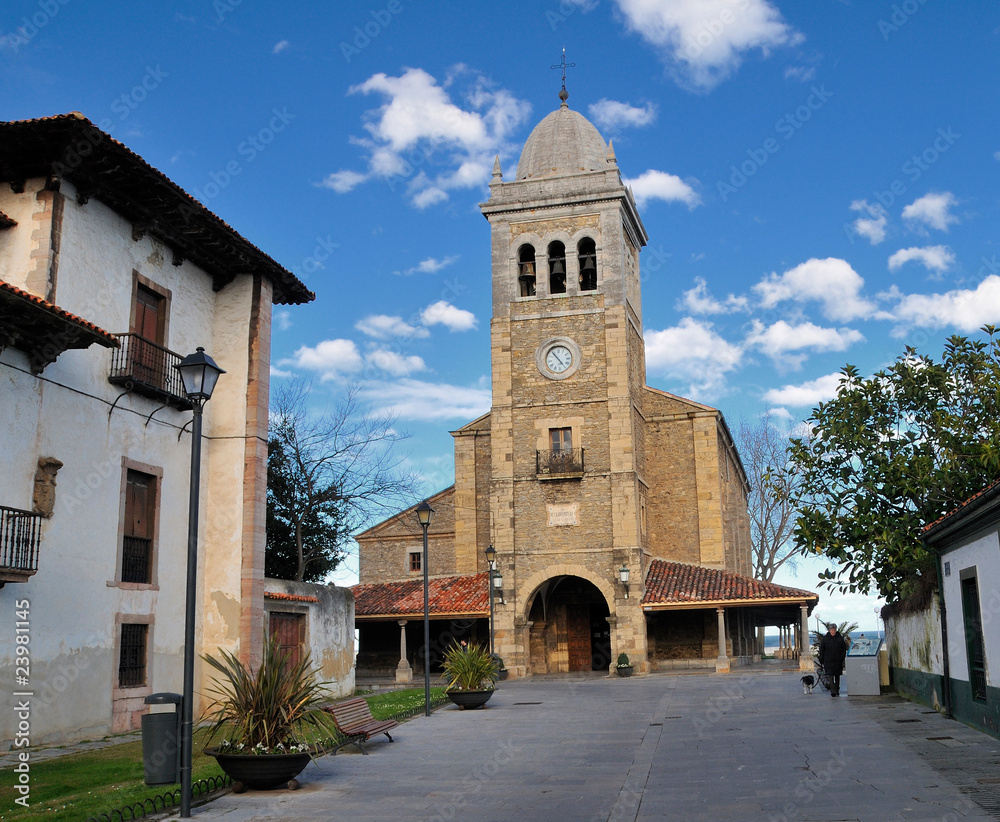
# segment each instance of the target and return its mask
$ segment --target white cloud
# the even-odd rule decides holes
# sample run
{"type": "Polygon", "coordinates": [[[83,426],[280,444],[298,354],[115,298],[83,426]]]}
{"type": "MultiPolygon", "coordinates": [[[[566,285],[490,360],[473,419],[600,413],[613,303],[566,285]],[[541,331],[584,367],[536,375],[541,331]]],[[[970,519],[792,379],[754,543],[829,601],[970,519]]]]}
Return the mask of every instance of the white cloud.
{"type": "Polygon", "coordinates": [[[881,204],[870,204],[865,200],[855,200],[850,205],[850,209],[868,214],[868,218],[860,217],[854,221],[853,228],[856,233],[868,239],[873,246],[878,244],[885,240],[886,235],[887,213],[881,204]]]}
{"type": "Polygon", "coordinates": [[[816,71],[814,67],[790,66],[785,69],[784,75],[785,79],[793,79],[802,82],[809,82],[814,79],[816,71]]]}
{"type": "Polygon", "coordinates": [[[410,275],[418,273],[435,273],[459,260],[459,255],[453,255],[440,259],[430,257],[423,260],[415,266],[408,268],[401,272],[394,272],[406,275],[410,275]]]}
{"type": "Polygon", "coordinates": [[[405,322],[401,317],[385,315],[370,315],[357,322],[355,328],[368,336],[378,339],[388,339],[393,337],[416,338],[429,337],[429,332],[424,328],[405,322]]]}
{"type": "Polygon", "coordinates": [[[429,305],[421,314],[421,321],[428,326],[439,324],[445,325],[451,332],[473,330],[477,325],[477,321],[473,313],[456,307],[446,301],[442,300],[429,305]]]}
{"type": "MultiPolygon", "coordinates": [[[[935,328],[953,326],[964,332],[972,332],[986,324],[1000,324],[1000,276],[991,274],[981,281],[975,289],[959,289],[940,294],[915,294],[902,297],[892,313],[894,319],[909,326],[914,326],[935,328]]],[[[896,336],[906,334],[906,327],[902,327],[896,330],[896,336]]]]}
{"type": "Polygon", "coordinates": [[[366,399],[382,409],[396,415],[399,419],[425,421],[438,421],[448,419],[471,420],[490,410],[493,396],[489,387],[468,387],[426,382],[405,378],[395,382],[372,382],[365,385],[362,392],[366,399]]]}
{"type": "Polygon", "coordinates": [[[691,318],[684,318],[678,326],[659,331],[647,331],[644,336],[646,347],[646,362],[649,369],[666,377],[690,382],[688,393],[695,395],[712,396],[722,391],[726,374],[738,367],[742,358],[741,348],[728,342],[713,330],[710,323],[701,323],[691,318]]]}
{"type": "Polygon", "coordinates": [[[290,44],[288,40],[282,40],[275,44],[272,50],[272,54],[279,54],[284,51],[288,48],[290,44]]]}
{"type": "Polygon", "coordinates": [[[319,186],[331,189],[338,193],[345,193],[350,191],[354,188],[368,179],[368,175],[349,170],[342,170],[330,174],[319,184],[319,186]]]}
{"type": "Polygon", "coordinates": [[[959,202],[951,192],[932,192],[918,199],[904,208],[902,214],[903,218],[914,224],[923,224],[942,231],[947,231],[950,224],[959,222],[959,218],[950,213],[950,209],[959,202]]]}
{"type": "Polygon", "coordinates": [[[651,102],[642,107],[636,107],[626,103],[603,98],[588,107],[588,112],[591,118],[599,129],[615,132],[628,127],[639,127],[649,125],[656,120],[656,108],[651,102]]]}
{"type": "Polygon", "coordinates": [[[276,310],[273,314],[273,324],[277,327],[279,331],[285,331],[293,326],[290,311],[282,309],[280,310],[276,310]]]}
{"type": "Polygon", "coordinates": [[[747,301],[746,297],[729,294],[725,301],[719,301],[708,292],[706,281],[700,277],[695,277],[695,287],[684,292],[682,300],[678,303],[678,310],[685,310],[693,314],[710,314],[731,313],[746,310],[747,306],[747,301]]]}
{"type": "Polygon", "coordinates": [[[709,90],[730,75],[741,64],[743,52],[759,47],[766,56],[773,47],[796,44],[805,39],[784,22],[779,11],[765,0],[683,0],[615,0],[625,18],[628,29],[659,50],[681,84],[701,90],[709,90]]]}
{"type": "Polygon", "coordinates": [[[407,356],[392,350],[381,348],[377,348],[368,352],[364,357],[367,363],[394,376],[406,376],[414,372],[426,370],[425,362],[421,357],[413,355],[407,356]]]}
{"type": "Polygon", "coordinates": [[[871,316],[875,309],[875,305],[861,296],[864,281],[845,260],[834,258],[819,259],[813,258],[779,275],[774,272],[752,288],[761,296],[763,308],[774,308],[778,303],[791,300],[798,302],[815,301],[821,303],[823,315],[835,321],[844,321],[871,316]]]}
{"type": "Polygon", "coordinates": [[[917,261],[921,263],[929,270],[936,271],[942,273],[948,270],[955,261],[955,255],[948,246],[937,245],[925,247],[913,247],[899,250],[890,256],[888,262],[889,271],[896,271],[906,263],[912,261],[917,261]]]}
{"type": "Polygon", "coordinates": [[[270,376],[273,378],[288,378],[294,376],[294,372],[286,370],[280,369],[274,365],[270,365],[269,370],[270,376]]]}
{"type": "Polygon", "coordinates": [[[763,395],[762,400],[767,403],[797,407],[812,407],[835,397],[842,375],[838,373],[826,375],[799,385],[787,385],[779,389],[771,389],[763,395]]]}
{"type": "Polygon", "coordinates": [[[414,206],[422,209],[447,199],[449,190],[476,187],[488,180],[495,154],[506,153],[511,149],[507,142],[511,134],[527,117],[531,106],[502,89],[495,89],[485,77],[459,65],[442,84],[421,68],[408,68],[397,78],[381,72],[350,88],[349,94],[380,95],[386,101],[380,108],[367,112],[364,125],[367,136],[351,140],[368,152],[366,173],[341,171],[329,176],[323,184],[339,192],[348,191],[360,182],[373,176],[387,178],[402,176],[408,179],[406,190],[414,206]],[[465,84],[459,102],[452,99],[460,81],[465,84]],[[414,164],[421,165],[421,171],[414,175],[414,164]]]}
{"type": "Polygon", "coordinates": [[[825,328],[809,322],[792,325],[783,320],[779,321],[766,328],[758,321],[754,322],[753,328],[746,341],[746,345],[759,349],[773,360],[778,366],[788,369],[799,369],[806,358],[806,354],[793,352],[802,352],[807,349],[823,353],[830,352],[843,351],[855,343],[864,341],[864,337],[858,330],[846,328],[825,328]]]}
{"type": "Polygon", "coordinates": [[[323,340],[314,347],[302,346],[295,353],[292,358],[281,360],[278,365],[294,367],[318,373],[322,381],[332,380],[357,371],[363,367],[363,360],[354,342],[346,339],[323,340]]]}
{"type": "Polygon", "coordinates": [[[642,206],[650,200],[657,199],[668,201],[679,201],[685,203],[690,210],[701,204],[701,199],[691,186],[677,176],[659,170],[648,170],[636,178],[623,180],[624,184],[632,189],[637,205],[642,206]]]}

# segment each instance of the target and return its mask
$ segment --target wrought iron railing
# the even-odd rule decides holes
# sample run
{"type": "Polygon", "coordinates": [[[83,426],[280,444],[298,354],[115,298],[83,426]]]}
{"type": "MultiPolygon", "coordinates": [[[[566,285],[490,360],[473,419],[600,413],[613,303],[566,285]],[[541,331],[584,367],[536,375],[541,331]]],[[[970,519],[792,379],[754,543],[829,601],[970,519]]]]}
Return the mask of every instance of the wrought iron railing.
{"type": "Polygon", "coordinates": [[[120,346],[112,351],[112,361],[109,382],[131,388],[134,392],[155,398],[179,407],[191,407],[184,392],[179,372],[173,366],[181,361],[181,356],[160,345],[133,333],[115,334],[120,346]]]}
{"type": "Polygon", "coordinates": [[[32,575],[37,572],[41,532],[42,516],[36,513],[0,506],[0,582],[16,581],[20,578],[32,575]]]}
{"type": "Polygon", "coordinates": [[[147,584],[152,581],[150,577],[152,540],[148,538],[126,535],[123,539],[123,547],[121,581],[126,582],[147,584]]]}
{"type": "Polygon", "coordinates": [[[541,477],[578,477],[584,474],[584,449],[580,449],[540,450],[536,452],[536,474],[541,477]]]}

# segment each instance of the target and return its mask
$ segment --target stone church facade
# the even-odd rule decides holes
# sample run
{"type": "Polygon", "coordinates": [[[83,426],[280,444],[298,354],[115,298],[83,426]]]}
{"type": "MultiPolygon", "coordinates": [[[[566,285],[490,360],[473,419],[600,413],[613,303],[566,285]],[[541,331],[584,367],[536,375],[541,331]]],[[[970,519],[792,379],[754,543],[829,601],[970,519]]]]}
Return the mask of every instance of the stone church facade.
{"type": "MultiPolygon", "coordinates": [[[[525,144],[514,178],[505,181],[498,158],[483,213],[490,224],[492,243],[492,411],[454,432],[455,485],[429,499],[436,512],[429,531],[429,573],[439,586],[432,600],[434,658],[452,637],[484,638],[484,598],[453,603],[445,590],[450,579],[478,575],[488,585],[486,549],[492,545],[503,584],[494,602],[495,649],[513,675],[609,669],[624,651],[639,671],[705,664],[727,671],[731,657],[750,657],[753,628],[768,618],[797,626],[816,600],[815,594],[752,580],[747,475],[720,410],[646,386],[639,254],[648,239],[631,191],[624,186],[614,152],[589,121],[563,103],[536,126],[525,144]]],[[[396,607],[407,584],[422,591],[421,532],[412,508],[360,534],[360,583],[355,590],[360,639],[359,672],[385,670],[401,638],[400,678],[421,661],[420,611],[396,607]]]]}

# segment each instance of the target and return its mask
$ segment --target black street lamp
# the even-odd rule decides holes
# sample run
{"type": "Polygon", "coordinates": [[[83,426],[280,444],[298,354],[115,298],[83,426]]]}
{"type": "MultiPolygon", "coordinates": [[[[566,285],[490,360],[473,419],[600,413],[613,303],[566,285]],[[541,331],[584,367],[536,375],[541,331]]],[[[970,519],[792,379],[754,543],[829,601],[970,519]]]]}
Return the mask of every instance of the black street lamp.
{"type": "Polygon", "coordinates": [[[624,598],[628,598],[628,585],[630,577],[630,570],[624,563],[619,570],[619,577],[624,587],[624,598]]]}
{"type": "Polygon", "coordinates": [[[425,500],[417,506],[416,513],[423,532],[423,556],[422,560],[424,584],[424,669],[425,691],[425,716],[430,716],[430,642],[429,619],[428,530],[434,510],[425,500]]]}
{"type": "Polygon", "coordinates": [[[484,551],[488,566],[488,580],[489,594],[490,616],[490,623],[489,627],[490,633],[490,655],[494,654],[495,639],[494,624],[494,572],[496,568],[496,551],[491,543],[484,551]]]}
{"type": "Polygon", "coordinates": [[[188,545],[185,626],[180,778],[181,782],[181,818],[190,818],[192,791],[192,759],[194,654],[196,610],[197,569],[202,423],[202,405],[211,398],[219,376],[225,372],[199,346],[196,351],[174,366],[180,373],[185,392],[193,407],[191,470],[189,498],[188,545]]]}

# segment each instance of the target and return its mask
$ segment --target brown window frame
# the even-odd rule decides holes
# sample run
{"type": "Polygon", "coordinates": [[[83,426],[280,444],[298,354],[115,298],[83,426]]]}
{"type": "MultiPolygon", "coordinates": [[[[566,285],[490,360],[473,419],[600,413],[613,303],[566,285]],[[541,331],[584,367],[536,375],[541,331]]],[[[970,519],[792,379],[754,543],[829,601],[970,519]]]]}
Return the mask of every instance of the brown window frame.
{"type": "Polygon", "coordinates": [[[423,570],[422,561],[423,558],[422,551],[411,551],[408,553],[409,561],[409,572],[414,573],[420,572],[423,570]]]}

